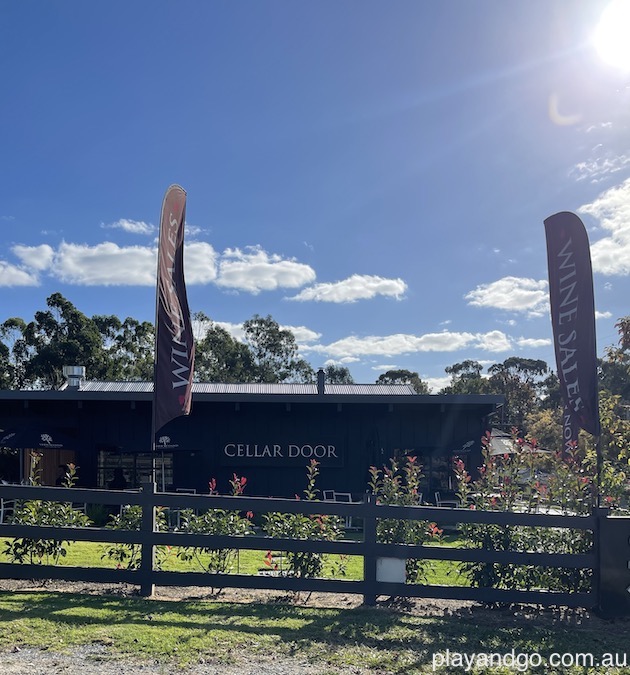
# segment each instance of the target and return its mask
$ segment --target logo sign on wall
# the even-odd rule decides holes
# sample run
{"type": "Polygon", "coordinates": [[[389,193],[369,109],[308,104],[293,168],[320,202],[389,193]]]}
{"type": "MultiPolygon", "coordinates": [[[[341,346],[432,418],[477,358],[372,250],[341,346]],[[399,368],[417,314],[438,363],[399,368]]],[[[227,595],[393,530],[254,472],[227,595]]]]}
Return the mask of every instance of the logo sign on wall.
{"type": "Polygon", "coordinates": [[[302,443],[263,443],[241,442],[237,440],[222,443],[220,449],[220,464],[226,466],[304,466],[312,460],[317,460],[322,467],[342,467],[344,463],[344,454],[342,448],[339,444],[322,442],[302,443]]]}

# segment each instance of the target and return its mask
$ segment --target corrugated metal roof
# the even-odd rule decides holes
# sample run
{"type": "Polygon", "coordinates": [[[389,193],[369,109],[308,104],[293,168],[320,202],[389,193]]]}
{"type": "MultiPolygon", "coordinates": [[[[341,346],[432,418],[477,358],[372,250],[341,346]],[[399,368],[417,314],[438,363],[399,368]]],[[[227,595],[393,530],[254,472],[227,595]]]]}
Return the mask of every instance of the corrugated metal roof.
{"type": "MultiPolygon", "coordinates": [[[[193,393],[202,394],[210,394],[271,395],[275,394],[286,395],[317,395],[317,384],[282,383],[278,384],[266,383],[193,383],[193,393]]],[[[415,395],[413,388],[408,385],[357,384],[325,384],[325,395],[370,396],[415,395]]],[[[134,381],[122,382],[96,381],[82,381],[80,388],[80,392],[111,393],[150,393],[154,390],[151,382],[134,381]]]]}
{"type": "Polygon", "coordinates": [[[416,395],[415,391],[410,385],[402,384],[325,384],[325,394],[344,395],[377,395],[381,396],[404,395],[416,395]]]}
{"type": "Polygon", "coordinates": [[[150,382],[134,381],[127,382],[89,381],[82,381],[80,387],[81,392],[116,393],[151,393],[153,390],[153,384],[150,382]]]}
{"type": "Polygon", "coordinates": [[[317,386],[313,384],[285,383],[280,384],[270,383],[193,383],[193,393],[222,394],[280,394],[303,395],[312,395],[317,393],[317,386]]]}

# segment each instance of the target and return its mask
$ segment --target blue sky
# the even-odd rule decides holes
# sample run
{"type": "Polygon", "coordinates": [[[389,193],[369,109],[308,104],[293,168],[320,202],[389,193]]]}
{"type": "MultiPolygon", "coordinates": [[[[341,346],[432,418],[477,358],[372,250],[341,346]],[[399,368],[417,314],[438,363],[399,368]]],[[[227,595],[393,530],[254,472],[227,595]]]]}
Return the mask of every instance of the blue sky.
{"type": "Polygon", "coordinates": [[[615,320],[628,314],[630,259],[630,73],[603,62],[590,40],[606,2],[535,0],[418,1],[388,0],[95,1],[17,2],[0,2],[0,156],[0,321],[16,315],[30,321],[51,293],[60,292],[85,313],[154,320],[156,235],[162,198],[168,185],[179,182],[188,192],[185,268],[191,311],[202,311],[238,335],[240,324],[258,312],[294,329],[304,357],[316,367],[332,362],[348,366],[356,382],[373,382],[385,369],[404,368],[417,372],[437,390],[445,383],[444,367],[470,358],[489,365],[513,355],[546,360],[553,368],[543,218],[570,209],[584,218],[592,245],[599,353],[617,340],[615,320]]]}

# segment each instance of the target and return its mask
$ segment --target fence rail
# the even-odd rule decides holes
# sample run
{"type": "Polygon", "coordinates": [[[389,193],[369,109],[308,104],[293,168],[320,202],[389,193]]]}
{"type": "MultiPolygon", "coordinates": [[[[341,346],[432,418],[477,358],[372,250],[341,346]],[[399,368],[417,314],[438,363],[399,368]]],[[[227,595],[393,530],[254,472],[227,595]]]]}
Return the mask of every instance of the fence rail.
{"type": "Polygon", "coordinates": [[[529,603],[593,608],[598,605],[597,583],[587,592],[561,592],[415,584],[378,580],[377,561],[383,558],[420,558],[438,560],[544,566],[593,570],[593,578],[597,581],[599,556],[597,531],[606,509],[587,516],[535,514],[417,506],[409,507],[378,505],[370,494],[361,502],[349,503],[156,492],[155,483],[146,483],[141,491],[101,490],[6,485],[0,486],[0,498],[17,500],[36,500],[96,504],[142,506],[142,528],[136,531],[89,527],[85,528],[0,524],[0,536],[23,538],[134,544],[142,546],[141,564],[138,570],[0,563],[0,578],[70,580],[88,582],[123,582],[138,585],[142,595],[152,596],[155,586],[199,586],[363,594],[364,604],[373,605],[379,595],[452,599],[504,603],[529,603]],[[589,530],[594,532],[592,551],[580,554],[500,551],[400,544],[377,543],[377,521],[382,519],[436,521],[442,524],[473,523],[589,530]],[[354,555],[363,557],[363,581],[275,576],[160,571],[154,568],[155,546],[163,546],[295,551],[354,555]],[[363,521],[362,539],[358,541],[340,540],[334,541],[276,538],[254,535],[239,537],[156,531],[156,507],[175,509],[223,509],[235,511],[298,513],[310,515],[330,514],[363,521]]]}

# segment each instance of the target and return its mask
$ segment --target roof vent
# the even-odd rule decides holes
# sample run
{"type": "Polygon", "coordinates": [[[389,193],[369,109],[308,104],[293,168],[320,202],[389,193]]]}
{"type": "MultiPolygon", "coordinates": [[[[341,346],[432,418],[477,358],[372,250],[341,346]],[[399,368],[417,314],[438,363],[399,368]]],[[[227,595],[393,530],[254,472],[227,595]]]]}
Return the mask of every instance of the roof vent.
{"type": "Polygon", "coordinates": [[[67,386],[70,388],[79,388],[83,379],[85,379],[85,366],[63,366],[63,374],[67,380],[67,386]]]}

